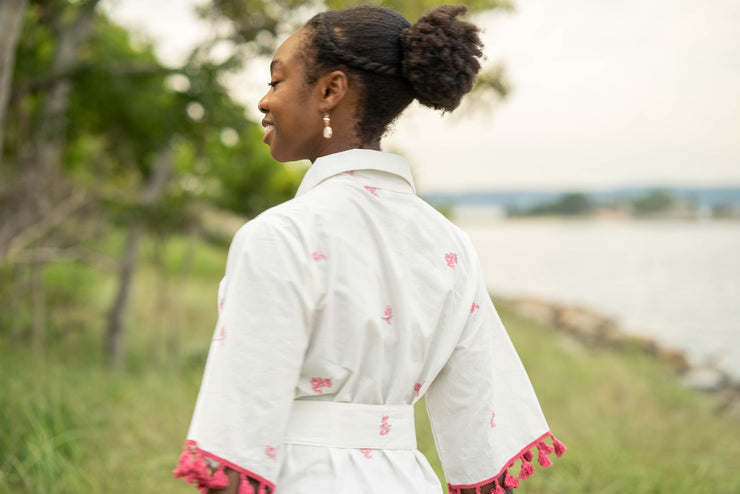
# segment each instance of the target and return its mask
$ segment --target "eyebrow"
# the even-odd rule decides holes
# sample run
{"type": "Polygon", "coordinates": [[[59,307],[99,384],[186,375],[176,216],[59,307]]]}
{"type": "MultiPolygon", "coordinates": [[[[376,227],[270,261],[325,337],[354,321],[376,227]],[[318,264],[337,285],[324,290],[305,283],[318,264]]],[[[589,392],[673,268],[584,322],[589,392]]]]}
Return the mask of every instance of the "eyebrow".
{"type": "Polygon", "coordinates": [[[283,62],[279,59],[275,59],[271,61],[270,66],[270,73],[272,73],[273,69],[276,65],[281,65],[282,63],[283,62]]]}

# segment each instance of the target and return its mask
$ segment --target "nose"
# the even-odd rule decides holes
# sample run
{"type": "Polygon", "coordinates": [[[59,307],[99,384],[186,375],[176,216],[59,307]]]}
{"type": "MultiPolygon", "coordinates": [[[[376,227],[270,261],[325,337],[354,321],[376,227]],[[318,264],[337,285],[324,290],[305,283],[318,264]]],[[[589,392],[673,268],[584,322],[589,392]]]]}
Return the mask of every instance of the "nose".
{"type": "Polygon", "coordinates": [[[258,110],[263,113],[267,114],[269,110],[269,107],[268,94],[265,94],[260,100],[258,103],[258,110]]]}

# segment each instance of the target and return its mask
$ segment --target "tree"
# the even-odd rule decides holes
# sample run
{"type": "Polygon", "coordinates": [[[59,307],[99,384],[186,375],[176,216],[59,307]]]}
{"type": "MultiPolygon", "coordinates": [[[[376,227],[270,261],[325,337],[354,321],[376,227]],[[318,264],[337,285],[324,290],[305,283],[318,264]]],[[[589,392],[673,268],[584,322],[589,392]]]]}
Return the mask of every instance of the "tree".
{"type": "Polygon", "coordinates": [[[587,214],[593,209],[593,205],[588,196],[582,193],[572,192],[563,195],[556,200],[535,206],[528,210],[523,214],[536,215],[560,215],[571,216],[587,214]]]}
{"type": "Polygon", "coordinates": [[[670,209],[674,204],[674,200],[670,193],[665,191],[657,190],[651,192],[644,196],[635,199],[632,203],[634,210],[637,215],[642,215],[658,213],[670,209]]]}
{"type": "Polygon", "coordinates": [[[10,96],[10,92],[16,49],[22,25],[27,0],[7,0],[0,3],[0,168],[1,170],[3,147],[3,131],[5,124],[5,117],[10,96]]]}
{"type": "MultiPolygon", "coordinates": [[[[110,312],[106,349],[112,361],[120,361],[125,312],[140,239],[151,233],[164,240],[170,233],[183,231],[196,221],[193,204],[211,202],[249,216],[287,198],[296,186],[296,176],[284,173],[257,139],[259,125],[248,120],[244,108],[234,102],[221,82],[221,75],[235,67],[232,60],[214,64],[207,56],[193,56],[183,68],[169,69],[161,65],[149,47],[133,47],[127,32],[95,10],[97,1],[31,3],[25,13],[27,20],[20,40],[5,135],[8,167],[3,173],[3,187],[0,191],[0,275],[7,274],[17,289],[27,285],[24,278],[42,279],[38,274],[47,263],[60,261],[91,262],[99,258],[83,247],[114,226],[128,231],[121,259],[118,292],[110,312]],[[238,158],[248,181],[233,180],[230,168],[238,158]],[[30,273],[18,266],[30,266],[30,273]]],[[[24,298],[6,293],[0,293],[0,304],[24,298]]],[[[30,311],[41,322],[43,311],[30,311]]],[[[17,312],[3,311],[7,318],[17,312]]]]}

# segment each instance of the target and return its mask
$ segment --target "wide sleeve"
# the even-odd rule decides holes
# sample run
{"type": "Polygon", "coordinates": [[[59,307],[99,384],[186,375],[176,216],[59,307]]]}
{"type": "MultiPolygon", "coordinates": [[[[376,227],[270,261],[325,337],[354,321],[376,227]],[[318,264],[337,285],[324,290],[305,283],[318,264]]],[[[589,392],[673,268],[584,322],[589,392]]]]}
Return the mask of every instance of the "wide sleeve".
{"type": "Polygon", "coordinates": [[[250,222],[238,232],[229,251],[226,274],[219,290],[219,317],[211,344],[202,382],[184,449],[175,475],[197,484],[201,489],[226,487],[228,482],[222,468],[228,467],[241,473],[240,494],[253,492],[249,478],[257,485],[259,494],[273,490],[281,462],[283,440],[309,336],[309,323],[313,309],[312,281],[302,247],[295,235],[259,218],[250,222]]]}
{"type": "MultiPolygon", "coordinates": [[[[546,455],[553,452],[560,456],[566,448],[551,435],[529,379],[487,292],[480,268],[478,268],[477,285],[464,328],[454,351],[427,391],[426,404],[437,449],[448,484],[449,493],[458,494],[462,488],[477,488],[476,492],[481,492],[481,487],[491,483],[505,474],[505,488],[517,488],[520,480],[530,477],[535,469],[532,464],[533,452],[538,452],[538,464],[548,466],[552,463],[546,455]]],[[[491,493],[503,494],[503,489],[497,482],[491,493]]]]}

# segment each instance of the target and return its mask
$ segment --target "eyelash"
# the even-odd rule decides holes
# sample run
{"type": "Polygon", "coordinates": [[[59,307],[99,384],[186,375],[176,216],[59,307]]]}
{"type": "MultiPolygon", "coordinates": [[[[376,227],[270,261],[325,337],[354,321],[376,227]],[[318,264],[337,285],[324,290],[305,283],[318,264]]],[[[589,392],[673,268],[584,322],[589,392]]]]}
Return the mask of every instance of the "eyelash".
{"type": "Polygon", "coordinates": [[[281,81],[270,81],[272,82],[267,83],[267,85],[273,88],[281,81]]]}

